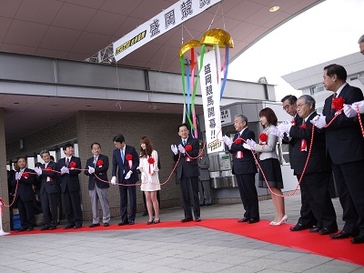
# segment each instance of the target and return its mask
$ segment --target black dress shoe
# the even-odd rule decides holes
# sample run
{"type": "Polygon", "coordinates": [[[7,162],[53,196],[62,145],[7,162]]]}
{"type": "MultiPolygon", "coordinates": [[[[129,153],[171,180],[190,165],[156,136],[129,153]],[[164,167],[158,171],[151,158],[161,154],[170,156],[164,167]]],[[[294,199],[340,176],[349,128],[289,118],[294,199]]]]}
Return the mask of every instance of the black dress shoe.
{"type": "Polygon", "coordinates": [[[330,238],[335,239],[343,239],[348,238],[353,234],[348,232],[347,232],[343,230],[342,231],[336,234],[332,234],[331,233],[330,238]]]}
{"type": "Polygon", "coordinates": [[[313,227],[309,229],[309,232],[312,233],[318,233],[319,232],[321,228],[319,227],[313,227]]]}
{"type": "Polygon", "coordinates": [[[201,222],[201,218],[199,217],[198,216],[195,220],[195,222],[201,222]]]}
{"type": "Polygon", "coordinates": [[[322,235],[327,235],[332,234],[337,232],[337,228],[323,228],[319,230],[319,234],[322,235]]]}
{"type": "Polygon", "coordinates": [[[191,218],[185,218],[180,221],[183,223],[189,222],[194,220],[191,218]]]}
{"type": "Polygon", "coordinates": [[[304,230],[310,228],[309,226],[305,226],[300,223],[298,223],[295,225],[290,227],[290,230],[293,231],[297,231],[304,230]]]}
{"type": "Polygon", "coordinates": [[[248,222],[250,224],[256,223],[259,222],[259,219],[255,218],[250,218],[248,222]]]}
{"type": "Polygon", "coordinates": [[[102,224],[105,226],[103,227],[107,227],[111,224],[107,223],[102,224]]]}
{"type": "Polygon", "coordinates": [[[129,225],[134,225],[136,223],[133,221],[129,221],[129,225]]]}
{"type": "Polygon", "coordinates": [[[54,230],[58,227],[55,226],[52,226],[48,229],[50,230],[54,230]]]}
{"type": "Polygon", "coordinates": [[[44,225],[46,226],[44,226],[39,230],[43,231],[48,230],[52,227],[50,226],[44,225]]]}
{"type": "Polygon", "coordinates": [[[126,225],[129,223],[127,221],[123,221],[118,224],[120,226],[126,225]]]}
{"type": "Polygon", "coordinates": [[[97,227],[100,226],[100,223],[94,223],[90,225],[89,228],[97,227]]]}
{"type": "Polygon", "coordinates": [[[360,244],[364,243],[364,235],[359,235],[355,237],[350,241],[354,244],[360,244]]]}
{"type": "Polygon", "coordinates": [[[74,225],[73,224],[69,224],[65,226],[64,229],[70,229],[74,227],[74,225]]]}
{"type": "Polygon", "coordinates": [[[249,220],[249,219],[245,217],[243,218],[238,220],[237,222],[239,223],[248,222],[249,220]]]}
{"type": "Polygon", "coordinates": [[[23,227],[22,227],[16,231],[19,232],[26,231],[27,229],[23,227]]]}
{"type": "Polygon", "coordinates": [[[82,228],[82,225],[76,225],[75,224],[74,229],[77,229],[82,228]]]}

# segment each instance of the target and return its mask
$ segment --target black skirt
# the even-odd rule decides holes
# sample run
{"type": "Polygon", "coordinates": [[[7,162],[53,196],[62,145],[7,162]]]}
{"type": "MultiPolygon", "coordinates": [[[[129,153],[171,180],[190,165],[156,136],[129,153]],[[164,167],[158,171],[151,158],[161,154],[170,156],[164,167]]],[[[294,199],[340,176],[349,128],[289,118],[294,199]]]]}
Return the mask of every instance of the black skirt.
{"type": "MultiPolygon", "coordinates": [[[[278,159],[274,158],[270,158],[263,160],[259,161],[259,163],[264,173],[266,179],[270,187],[282,189],[284,187],[283,182],[281,168],[280,164],[278,159]]],[[[262,174],[261,169],[259,172],[259,185],[258,183],[259,188],[268,188],[266,184],[266,182],[262,174]]]]}

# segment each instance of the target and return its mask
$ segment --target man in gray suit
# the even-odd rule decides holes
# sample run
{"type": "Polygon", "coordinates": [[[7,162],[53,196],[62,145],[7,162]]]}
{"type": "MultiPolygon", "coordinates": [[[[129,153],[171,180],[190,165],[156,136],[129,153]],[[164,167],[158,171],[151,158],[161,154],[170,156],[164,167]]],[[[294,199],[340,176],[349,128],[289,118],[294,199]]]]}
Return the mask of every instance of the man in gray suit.
{"type": "MultiPolygon", "coordinates": [[[[204,151],[204,155],[199,158],[198,163],[199,168],[200,172],[199,179],[199,194],[200,206],[206,205],[209,206],[212,204],[211,190],[210,186],[209,159],[208,155],[204,151]]],[[[200,149],[200,154],[202,151],[202,149],[200,149]]]]}
{"type": "Polygon", "coordinates": [[[87,160],[86,165],[89,169],[84,171],[85,175],[89,176],[89,185],[88,183],[89,195],[91,200],[93,220],[92,224],[88,227],[92,228],[95,227],[100,226],[99,210],[98,205],[98,201],[100,201],[101,206],[103,214],[103,224],[105,227],[109,226],[110,216],[109,204],[108,197],[108,191],[109,185],[108,181],[107,172],[109,165],[109,160],[107,156],[101,154],[101,146],[98,142],[91,143],[91,151],[93,156],[87,160]]]}

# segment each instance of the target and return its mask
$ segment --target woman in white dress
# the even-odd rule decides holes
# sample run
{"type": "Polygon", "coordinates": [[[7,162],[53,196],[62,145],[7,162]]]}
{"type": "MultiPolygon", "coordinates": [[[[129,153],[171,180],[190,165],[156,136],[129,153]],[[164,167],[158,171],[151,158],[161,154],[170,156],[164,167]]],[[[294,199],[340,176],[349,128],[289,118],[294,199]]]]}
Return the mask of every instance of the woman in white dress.
{"type": "Polygon", "coordinates": [[[153,149],[153,145],[149,137],[143,136],[140,141],[141,150],[140,153],[139,169],[141,173],[141,189],[145,194],[149,219],[147,223],[149,225],[153,223],[155,224],[160,223],[159,210],[159,204],[157,198],[157,191],[160,190],[160,183],[158,173],[159,172],[158,165],[158,155],[157,151],[153,149]],[[155,217],[153,220],[153,212],[155,217]]]}

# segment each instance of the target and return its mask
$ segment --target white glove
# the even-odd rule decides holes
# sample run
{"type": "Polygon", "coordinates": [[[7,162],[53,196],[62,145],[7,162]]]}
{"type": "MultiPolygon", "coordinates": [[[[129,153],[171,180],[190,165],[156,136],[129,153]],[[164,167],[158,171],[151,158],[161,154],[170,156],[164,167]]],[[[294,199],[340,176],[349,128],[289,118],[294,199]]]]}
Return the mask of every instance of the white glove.
{"type": "Polygon", "coordinates": [[[42,173],[42,169],[39,167],[35,167],[35,169],[34,169],[38,176],[40,176],[42,173]]]}
{"type": "Polygon", "coordinates": [[[114,185],[118,184],[117,183],[116,180],[116,176],[113,176],[111,180],[111,184],[114,185]]]}
{"type": "Polygon", "coordinates": [[[353,105],[344,104],[344,108],[343,109],[344,113],[348,118],[355,117],[357,113],[356,114],[356,110],[351,106],[353,105]]]}
{"type": "Polygon", "coordinates": [[[179,154],[178,153],[178,149],[176,145],[172,144],[171,146],[171,150],[174,154],[175,155],[179,154]]]}
{"type": "Polygon", "coordinates": [[[142,182],[146,180],[146,174],[143,172],[141,172],[141,178],[142,182]]]}
{"type": "Polygon", "coordinates": [[[252,147],[247,144],[248,143],[243,143],[243,146],[245,149],[252,150],[252,147]]]}
{"type": "Polygon", "coordinates": [[[246,144],[250,147],[252,148],[249,148],[255,150],[256,141],[255,143],[255,141],[251,139],[247,139],[246,142],[246,144]]]}
{"type": "Polygon", "coordinates": [[[359,111],[361,114],[364,113],[364,101],[360,101],[359,102],[355,102],[352,104],[352,108],[354,108],[356,110],[358,106],[359,110],[359,111]]]}
{"type": "Polygon", "coordinates": [[[326,126],[327,125],[326,122],[326,117],[324,116],[318,115],[314,117],[310,122],[316,127],[320,129],[326,126]]]}
{"type": "Polygon", "coordinates": [[[61,174],[65,174],[65,173],[69,174],[69,169],[65,166],[63,166],[60,171],[61,171],[61,174]]]}
{"type": "Polygon", "coordinates": [[[231,146],[233,142],[228,136],[225,135],[222,137],[225,144],[229,147],[231,146]]]}
{"type": "Polygon", "coordinates": [[[293,125],[293,123],[289,121],[284,121],[286,122],[283,122],[277,126],[277,128],[282,134],[283,135],[284,133],[289,134],[289,132],[291,128],[293,125]]]}
{"type": "Polygon", "coordinates": [[[180,153],[184,154],[185,153],[185,149],[180,143],[178,146],[178,151],[179,149],[180,153]]]}
{"type": "Polygon", "coordinates": [[[95,173],[95,168],[91,166],[88,166],[88,170],[89,174],[91,174],[95,173]]]}
{"type": "Polygon", "coordinates": [[[15,174],[15,178],[16,180],[20,180],[22,175],[20,172],[16,172],[15,174]]]}
{"type": "Polygon", "coordinates": [[[278,127],[274,128],[272,128],[270,129],[270,133],[276,136],[277,136],[277,137],[282,139],[284,136],[285,131],[284,133],[284,131],[280,131],[278,127]]]}
{"type": "Polygon", "coordinates": [[[133,172],[130,170],[129,170],[127,174],[126,173],[125,178],[126,180],[130,178],[133,172]]]}

